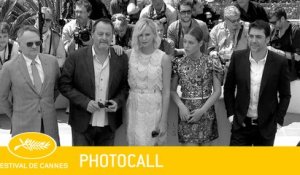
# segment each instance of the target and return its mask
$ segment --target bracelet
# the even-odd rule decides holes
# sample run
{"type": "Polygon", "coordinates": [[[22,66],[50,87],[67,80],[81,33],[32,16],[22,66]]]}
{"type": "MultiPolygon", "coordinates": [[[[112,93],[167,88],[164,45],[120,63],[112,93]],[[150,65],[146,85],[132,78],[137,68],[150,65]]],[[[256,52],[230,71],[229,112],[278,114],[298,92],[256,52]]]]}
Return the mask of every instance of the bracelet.
{"type": "Polygon", "coordinates": [[[284,57],[287,57],[286,52],[284,52],[284,57]]]}

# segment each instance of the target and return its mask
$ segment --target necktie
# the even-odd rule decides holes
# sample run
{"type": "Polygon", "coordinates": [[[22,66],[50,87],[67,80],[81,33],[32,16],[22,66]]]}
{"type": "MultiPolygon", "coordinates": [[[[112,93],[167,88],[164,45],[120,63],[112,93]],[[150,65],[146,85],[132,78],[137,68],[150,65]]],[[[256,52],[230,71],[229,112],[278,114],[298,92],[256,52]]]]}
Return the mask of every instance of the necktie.
{"type": "Polygon", "coordinates": [[[41,91],[42,83],[41,78],[39,74],[38,70],[36,66],[37,63],[34,59],[31,64],[33,79],[34,85],[37,91],[39,92],[41,91]]]}

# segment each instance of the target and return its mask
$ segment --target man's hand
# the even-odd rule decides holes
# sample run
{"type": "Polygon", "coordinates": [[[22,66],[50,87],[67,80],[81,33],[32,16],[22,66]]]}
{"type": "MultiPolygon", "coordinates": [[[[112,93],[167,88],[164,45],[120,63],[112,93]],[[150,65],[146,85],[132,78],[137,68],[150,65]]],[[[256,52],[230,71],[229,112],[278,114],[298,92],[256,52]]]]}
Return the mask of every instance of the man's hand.
{"type": "Polygon", "coordinates": [[[89,101],[87,108],[87,111],[91,113],[93,113],[98,110],[100,110],[100,107],[99,107],[97,102],[93,100],[89,101]]]}
{"type": "Polygon", "coordinates": [[[118,104],[113,100],[108,100],[109,105],[106,109],[106,112],[116,112],[118,107],[118,104]]]}
{"type": "Polygon", "coordinates": [[[231,115],[228,119],[231,125],[233,123],[234,115],[231,115]]]}
{"type": "Polygon", "coordinates": [[[117,55],[120,56],[123,54],[123,48],[121,46],[117,45],[114,45],[112,46],[117,55]]]}
{"type": "Polygon", "coordinates": [[[175,47],[174,51],[174,55],[177,56],[186,56],[186,53],[184,49],[176,49],[175,47]]]}
{"type": "Polygon", "coordinates": [[[294,54],[295,58],[296,61],[300,61],[300,55],[296,54],[294,54]]]}

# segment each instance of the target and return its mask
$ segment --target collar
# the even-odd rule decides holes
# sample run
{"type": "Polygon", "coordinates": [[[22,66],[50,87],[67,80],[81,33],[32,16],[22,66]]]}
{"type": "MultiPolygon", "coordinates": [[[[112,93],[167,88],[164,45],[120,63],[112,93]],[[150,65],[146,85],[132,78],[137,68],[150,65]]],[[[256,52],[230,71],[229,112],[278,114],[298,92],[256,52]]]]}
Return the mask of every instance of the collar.
{"type": "Polygon", "coordinates": [[[46,31],[43,35],[43,41],[45,41],[51,34],[50,28],[49,30],[48,28],[47,33],[46,31]]]}
{"type": "MultiPolygon", "coordinates": [[[[97,58],[98,57],[95,51],[94,46],[93,44],[92,49],[92,55],[94,59],[96,55],[97,58]]],[[[108,54],[107,58],[111,58],[110,48],[109,50],[108,48],[108,54]]]]}
{"type": "MultiPolygon", "coordinates": [[[[267,58],[268,52],[268,48],[266,54],[264,57],[264,58],[258,61],[259,62],[265,63],[267,58]]],[[[251,62],[252,61],[257,62],[255,60],[252,56],[251,50],[249,56],[249,61],[251,62]]]]}
{"type": "MultiPolygon", "coordinates": [[[[33,60],[27,57],[23,54],[22,54],[25,60],[27,66],[31,65],[31,64],[33,60]]],[[[41,65],[41,62],[38,54],[35,59],[34,59],[37,64],[41,65]]]]}

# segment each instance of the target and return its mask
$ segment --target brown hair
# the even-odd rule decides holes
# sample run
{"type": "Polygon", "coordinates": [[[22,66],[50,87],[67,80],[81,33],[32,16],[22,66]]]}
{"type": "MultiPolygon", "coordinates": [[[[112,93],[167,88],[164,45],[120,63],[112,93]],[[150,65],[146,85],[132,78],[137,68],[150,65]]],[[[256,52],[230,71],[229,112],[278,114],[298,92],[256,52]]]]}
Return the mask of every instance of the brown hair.
{"type": "Polygon", "coordinates": [[[190,35],[194,36],[198,42],[201,42],[203,39],[203,33],[200,27],[193,27],[192,29],[188,31],[185,35],[189,34],[190,35]]]}
{"type": "Polygon", "coordinates": [[[5,33],[9,34],[10,28],[10,27],[7,22],[0,22],[0,33],[5,33]]]}

